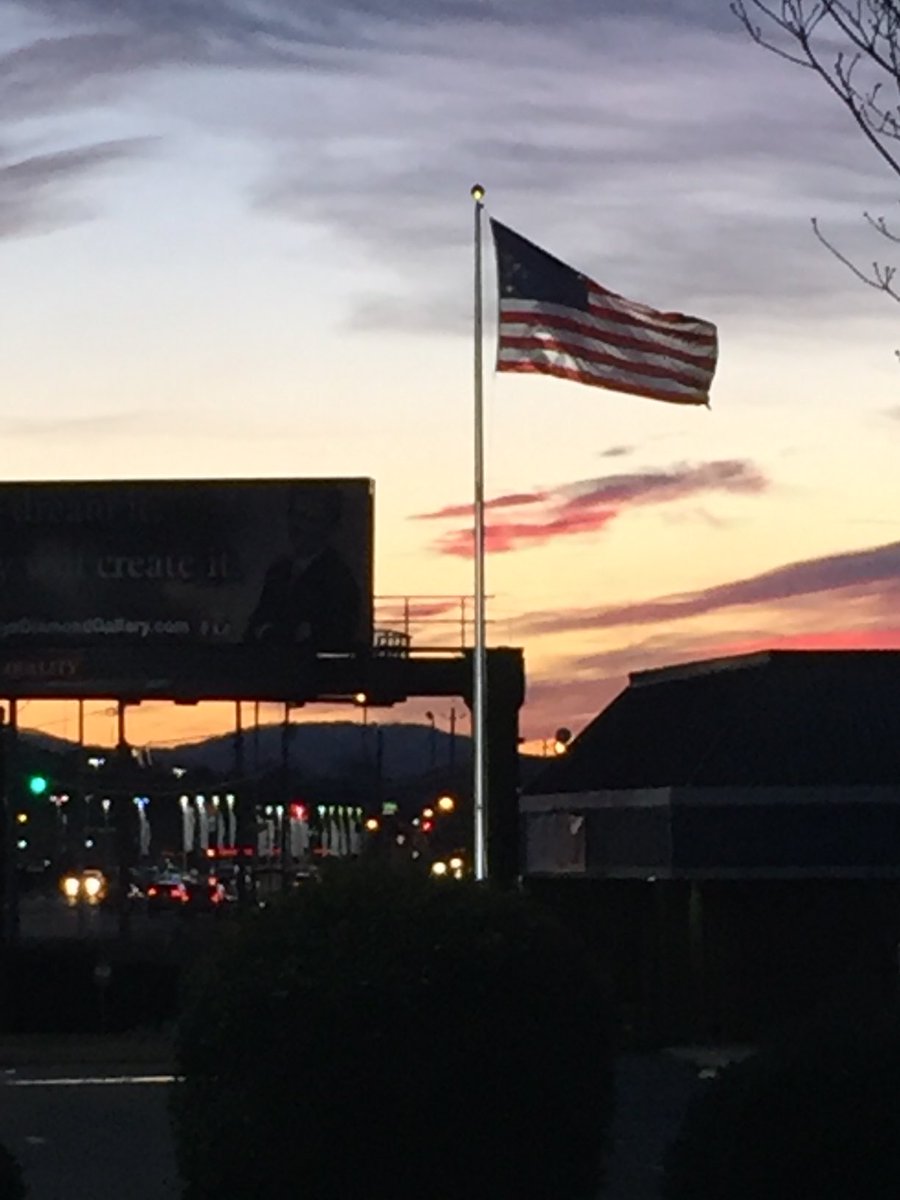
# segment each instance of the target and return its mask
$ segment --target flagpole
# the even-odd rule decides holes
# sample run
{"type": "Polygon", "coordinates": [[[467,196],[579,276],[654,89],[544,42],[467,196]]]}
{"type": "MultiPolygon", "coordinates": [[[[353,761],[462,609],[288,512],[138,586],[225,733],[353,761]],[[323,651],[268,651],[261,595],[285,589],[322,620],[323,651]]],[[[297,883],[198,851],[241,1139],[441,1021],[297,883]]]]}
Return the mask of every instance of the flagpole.
{"type": "Polygon", "coordinates": [[[479,183],[470,188],[474,207],[474,588],[475,592],[473,686],[474,808],[474,870],[476,880],[487,880],[488,864],[486,834],[486,772],[487,752],[485,731],[486,699],[485,538],[484,497],[483,374],[483,354],[482,220],[484,189],[479,183]]]}

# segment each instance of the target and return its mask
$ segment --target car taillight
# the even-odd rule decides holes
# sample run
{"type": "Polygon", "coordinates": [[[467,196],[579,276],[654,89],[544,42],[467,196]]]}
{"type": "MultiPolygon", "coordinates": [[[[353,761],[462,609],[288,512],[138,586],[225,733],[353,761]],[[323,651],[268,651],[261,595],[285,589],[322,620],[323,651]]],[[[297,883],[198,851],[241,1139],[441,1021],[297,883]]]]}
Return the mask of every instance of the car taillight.
{"type": "Polygon", "coordinates": [[[148,888],[147,893],[149,897],[156,896],[158,893],[158,889],[153,886],[148,888]]]}

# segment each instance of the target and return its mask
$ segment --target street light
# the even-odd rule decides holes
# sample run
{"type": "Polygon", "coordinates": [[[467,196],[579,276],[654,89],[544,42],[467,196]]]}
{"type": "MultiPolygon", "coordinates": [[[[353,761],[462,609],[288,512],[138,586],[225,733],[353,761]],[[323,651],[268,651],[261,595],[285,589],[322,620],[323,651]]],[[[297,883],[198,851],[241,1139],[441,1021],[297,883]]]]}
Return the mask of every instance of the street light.
{"type": "Polygon", "coordinates": [[[553,747],[555,755],[561,755],[566,754],[573,735],[568,728],[562,727],[556,730],[554,737],[554,743],[553,747]]]}
{"type": "Polygon", "coordinates": [[[456,804],[455,799],[447,793],[439,797],[436,802],[436,806],[441,813],[447,814],[451,813],[455,810],[456,804]]]}

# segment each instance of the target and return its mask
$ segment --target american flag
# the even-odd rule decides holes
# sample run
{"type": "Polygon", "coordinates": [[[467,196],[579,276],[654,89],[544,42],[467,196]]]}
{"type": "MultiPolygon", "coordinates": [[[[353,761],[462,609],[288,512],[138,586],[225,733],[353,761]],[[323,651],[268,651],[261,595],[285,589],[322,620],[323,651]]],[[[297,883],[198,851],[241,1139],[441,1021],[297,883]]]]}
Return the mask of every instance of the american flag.
{"type": "Polygon", "coordinates": [[[545,373],[617,391],[680,404],[707,405],[717,359],[717,330],[712,323],[678,313],[661,312],[613,293],[557,259],[498,222],[491,220],[497,259],[499,290],[499,333],[497,370],[545,373]]]}

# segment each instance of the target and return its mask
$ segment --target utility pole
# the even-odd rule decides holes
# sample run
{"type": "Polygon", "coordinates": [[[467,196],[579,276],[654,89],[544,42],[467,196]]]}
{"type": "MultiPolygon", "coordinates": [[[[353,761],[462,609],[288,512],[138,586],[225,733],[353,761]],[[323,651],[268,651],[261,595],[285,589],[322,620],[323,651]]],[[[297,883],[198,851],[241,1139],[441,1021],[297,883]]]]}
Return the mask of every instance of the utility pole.
{"type": "Polygon", "coordinates": [[[430,725],[429,740],[429,763],[430,769],[433,773],[436,765],[437,745],[437,739],[436,718],[433,711],[427,711],[425,715],[428,720],[430,725]]]}
{"type": "Polygon", "coordinates": [[[455,769],[456,747],[456,729],[457,711],[455,705],[450,708],[449,723],[449,729],[450,733],[449,744],[449,770],[452,776],[455,769]]]}

